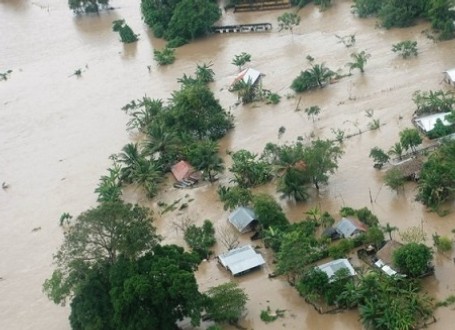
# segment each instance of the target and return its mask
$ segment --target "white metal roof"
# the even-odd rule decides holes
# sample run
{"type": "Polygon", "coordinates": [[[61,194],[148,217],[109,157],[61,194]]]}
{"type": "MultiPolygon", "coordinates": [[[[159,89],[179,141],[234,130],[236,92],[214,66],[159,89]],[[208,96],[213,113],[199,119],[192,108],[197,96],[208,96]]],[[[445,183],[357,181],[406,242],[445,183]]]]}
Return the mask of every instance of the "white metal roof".
{"type": "Polygon", "coordinates": [[[415,119],[416,125],[418,125],[424,132],[428,132],[432,130],[434,127],[437,121],[437,119],[440,119],[445,126],[450,126],[451,124],[444,118],[451,112],[448,112],[444,113],[439,113],[426,116],[415,119]]]}
{"type": "Polygon", "coordinates": [[[396,275],[397,273],[396,271],[392,269],[389,265],[387,265],[380,259],[374,263],[379,268],[385,273],[390,276],[396,275]]]}
{"type": "Polygon", "coordinates": [[[238,231],[243,232],[247,229],[248,225],[253,221],[257,219],[256,215],[252,209],[244,207],[239,207],[229,215],[228,219],[229,221],[238,231]]]}
{"type": "Polygon", "coordinates": [[[265,264],[265,261],[262,256],[253,249],[250,245],[246,245],[229,251],[225,253],[218,256],[220,263],[234,275],[236,275],[243,272],[265,264]]]}
{"type": "Polygon", "coordinates": [[[242,80],[246,83],[250,82],[251,84],[255,84],[261,75],[261,74],[262,73],[257,70],[250,68],[246,68],[239,73],[236,78],[232,84],[233,85],[239,81],[242,80]]]}
{"type": "Polygon", "coordinates": [[[354,269],[350,263],[347,259],[338,259],[318,266],[316,267],[327,274],[329,278],[329,280],[333,277],[338,270],[343,269],[348,269],[351,276],[357,275],[354,269]]]}
{"type": "Polygon", "coordinates": [[[454,82],[455,80],[455,68],[448,70],[443,73],[446,73],[451,80],[452,81],[454,82]]]}

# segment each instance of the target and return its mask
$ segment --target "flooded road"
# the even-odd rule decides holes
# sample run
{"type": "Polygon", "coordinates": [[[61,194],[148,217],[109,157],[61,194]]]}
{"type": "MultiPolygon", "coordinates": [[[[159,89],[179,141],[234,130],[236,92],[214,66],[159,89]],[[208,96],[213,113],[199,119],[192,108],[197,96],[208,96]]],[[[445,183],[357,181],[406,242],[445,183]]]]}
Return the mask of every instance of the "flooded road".
{"type": "MultiPolygon", "coordinates": [[[[164,41],[153,38],[141,21],[138,3],[124,0],[111,1],[116,10],[90,17],[74,17],[67,7],[66,1],[48,0],[0,0],[0,71],[13,70],[8,80],[0,82],[0,181],[9,183],[9,188],[0,192],[0,329],[69,329],[68,308],[54,305],[41,292],[41,284],[52,272],[52,255],[61,243],[62,233],[57,221],[64,211],[75,215],[96,204],[95,189],[98,179],[110,165],[108,157],[132,139],[125,129],[127,119],[120,108],[131,100],[146,95],[166,99],[177,86],[176,79],[184,73],[193,73],[196,63],[213,62],[217,80],[211,87],[225,108],[230,108],[235,116],[236,128],[221,141],[223,151],[245,148],[259,153],[267,142],[282,143],[295,140],[299,136],[333,138],[332,129],[342,129],[348,134],[366,130],[371,119],[379,119],[383,126],[377,131],[364,133],[343,142],[345,154],[340,162],[338,171],[324,188],[308,202],[299,205],[282,199],[282,205],[292,221],[301,220],[306,209],[317,205],[334,214],[343,206],[370,207],[384,225],[387,221],[401,229],[422,224],[431,243],[431,233],[450,235],[455,226],[454,212],[443,218],[428,212],[414,199],[415,187],[408,184],[404,194],[397,194],[383,186],[381,176],[372,166],[368,153],[374,145],[387,149],[398,140],[398,131],[410,126],[413,107],[411,96],[414,90],[443,89],[441,72],[455,66],[455,41],[434,43],[421,33],[429,25],[423,24],[408,29],[388,31],[377,29],[375,20],[358,20],[350,12],[351,1],[339,1],[323,14],[311,5],[300,11],[302,21],[293,34],[275,30],[271,33],[212,36],[177,49],[177,60],[172,66],[160,68],[154,63],[152,49],[163,47],[164,41]],[[357,72],[324,89],[303,94],[299,106],[302,111],[295,111],[298,101],[289,88],[292,79],[307,66],[306,55],[312,55],[317,63],[324,62],[330,69],[347,71],[346,64],[355,50],[372,54],[363,75],[357,72]],[[235,107],[236,96],[226,90],[238,70],[231,64],[233,56],[244,51],[252,54],[252,67],[264,72],[263,87],[283,95],[279,105],[256,104],[235,107]],[[141,38],[135,45],[122,45],[112,30],[112,20],[124,19],[141,38]],[[418,58],[403,60],[391,51],[391,45],[406,39],[418,40],[418,58]],[[314,124],[302,110],[312,105],[319,105],[322,111],[314,124]],[[342,36],[356,34],[355,46],[347,49],[334,35],[342,36]],[[279,139],[278,130],[283,125],[287,131],[279,139]],[[374,115],[369,119],[364,111],[372,109],[374,115]],[[81,78],[72,75],[78,69],[82,70],[81,78]]],[[[270,261],[266,268],[237,280],[249,295],[248,314],[242,325],[250,329],[362,329],[355,312],[321,316],[302,300],[293,288],[279,279],[269,280],[266,275],[274,268],[270,261]],[[286,310],[285,317],[267,325],[260,320],[259,313],[268,307],[286,310]]],[[[168,182],[162,194],[150,203],[132,186],[125,191],[125,198],[131,201],[138,200],[157,210],[157,225],[167,243],[182,243],[182,235],[172,223],[188,218],[199,224],[209,218],[219,227],[225,224],[227,215],[216,195],[216,185],[207,185],[188,191],[175,191],[168,182]],[[190,201],[188,209],[159,215],[157,201],[170,203],[180,198],[190,201]]],[[[425,288],[441,299],[455,292],[453,256],[438,256],[435,261],[437,274],[425,281],[425,288]]],[[[228,275],[212,260],[200,266],[197,276],[202,290],[229,280],[228,275]]],[[[283,10],[261,13],[225,14],[222,23],[249,22],[270,22],[276,25],[276,18],[283,10]]],[[[448,329],[455,319],[451,309],[441,309],[436,314],[438,321],[430,329],[448,329]]],[[[274,193],[274,185],[269,185],[261,189],[274,193]]]]}

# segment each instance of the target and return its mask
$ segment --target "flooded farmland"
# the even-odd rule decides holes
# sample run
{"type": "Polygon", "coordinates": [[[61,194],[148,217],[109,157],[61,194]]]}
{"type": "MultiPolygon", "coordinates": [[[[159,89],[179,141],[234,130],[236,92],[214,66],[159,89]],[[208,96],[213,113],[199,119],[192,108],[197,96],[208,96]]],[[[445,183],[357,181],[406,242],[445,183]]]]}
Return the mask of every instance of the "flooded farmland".
{"type": "MultiPolygon", "coordinates": [[[[372,118],[381,120],[382,128],[352,137],[343,143],[344,155],[339,163],[339,168],[319,194],[314,193],[309,201],[301,204],[280,200],[291,221],[301,220],[306,210],[317,205],[336,215],[341,206],[368,207],[378,216],[382,224],[389,223],[402,229],[415,225],[423,226],[429,237],[435,232],[448,235],[455,226],[455,212],[443,218],[428,212],[415,199],[415,186],[408,184],[404,193],[397,194],[383,186],[381,173],[374,169],[368,155],[374,145],[386,150],[397,141],[399,131],[410,126],[414,107],[411,97],[414,90],[443,89],[441,72],[455,66],[455,41],[434,43],[421,32],[430,26],[424,23],[410,28],[387,31],[377,28],[375,19],[359,20],[351,14],[351,1],[336,0],[331,8],[322,13],[312,4],[300,10],[301,22],[292,35],[288,31],[278,32],[275,19],[285,11],[234,14],[225,11],[221,24],[260,22],[270,22],[276,27],[272,32],[259,34],[225,34],[208,37],[177,49],[177,61],[168,67],[158,67],[153,60],[153,49],[164,47],[164,41],[153,37],[141,20],[139,2],[123,0],[112,1],[113,10],[96,16],[74,17],[63,0],[0,0],[0,72],[12,70],[7,81],[0,81],[0,182],[6,182],[10,187],[0,191],[0,329],[69,329],[69,308],[56,306],[45,297],[41,290],[42,282],[53,272],[52,255],[61,243],[63,235],[58,220],[63,211],[75,215],[96,204],[95,188],[99,178],[110,165],[109,155],[119,152],[123,145],[137,138],[126,131],[127,118],[120,108],[131,100],[145,96],[166,99],[177,86],[176,78],[193,72],[197,63],[212,62],[216,77],[211,87],[223,106],[234,114],[236,127],[221,142],[223,158],[226,150],[246,149],[260,153],[267,142],[282,143],[294,141],[299,135],[308,140],[312,137],[333,138],[332,130],[343,129],[347,135],[366,130],[372,118]],[[348,71],[345,65],[355,50],[371,53],[363,75],[357,72],[323,89],[295,96],[289,87],[293,78],[307,66],[307,54],[334,70],[348,71]],[[282,101],[276,105],[255,104],[234,106],[238,98],[226,90],[238,71],[231,63],[233,55],[245,52],[252,54],[251,66],[264,73],[263,86],[282,95],[282,101]],[[141,38],[136,44],[123,45],[112,30],[112,21],[123,18],[141,38]],[[407,39],[417,40],[419,57],[403,60],[391,51],[391,45],[407,39]],[[322,111],[315,123],[302,111],[294,111],[318,104],[322,111]],[[356,45],[347,49],[335,36],[356,35],[356,45]],[[78,68],[83,72],[80,77],[72,75],[78,68]],[[285,132],[280,138],[277,131],[284,126],[285,132]],[[366,117],[366,110],[374,115],[366,117]]],[[[270,251],[261,249],[269,262],[264,269],[236,279],[249,295],[248,313],[241,325],[249,329],[362,329],[356,312],[321,316],[282,279],[268,279],[267,273],[274,271],[270,251]],[[285,317],[267,325],[258,316],[268,306],[286,310],[285,317]]],[[[225,224],[227,216],[216,194],[217,184],[208,184],[189,190],[175,190],[170,180],[164,185],[162,193],[151,202],[137,189],[128,186],[124,194],[127,201],[137,201],[156,210],[156,225],[167,243],[183,244],[182,234],[173,223],[189,218],[199,224],[210,218],[217,228],[225,224]],[[159,215],[158,200],[170,204],[180,198],[190,204],[187,209],[159,215]]],[[[435,257],[436,276],[425,279],[423,287],[440,300],[455,292],[453,255],[435,257]]],[[[213,259],[202,264],[197,273],[201,291],[230,279],[213,259]]],[[[429,329],[449,329],[455,320],[455,316],[449,308],[436,311],[437,321],[429,329]]],[[[275,186],[271,184],[259,189],[275,194],[275,186]]],[[[230,180],[227,173],[219,182],[226,184],[230,180]]]]}

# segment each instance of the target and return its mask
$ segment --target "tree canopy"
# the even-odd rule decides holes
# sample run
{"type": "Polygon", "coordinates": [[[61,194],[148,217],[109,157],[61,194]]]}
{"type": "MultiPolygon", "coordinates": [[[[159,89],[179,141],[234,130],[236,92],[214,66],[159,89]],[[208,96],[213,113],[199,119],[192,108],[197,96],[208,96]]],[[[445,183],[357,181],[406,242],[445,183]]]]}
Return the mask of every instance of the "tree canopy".
{"type": "Polygon", "coordinates": [[[408,275],[413,277],[417,277],[426,273],[429,269],[429,264],[432,259],[432,252],[430,248],[425,245],[421,243],[408,243],[394,251],[393,256],[393,261],[395,266],[397,266],[400,271],[408,275]]]}
{"type": "Polygon", "coordinates": [[[100,9],[104,9],[108,7],[109,1],[110,0],[68,0],[68,5],[71,10],[73,10],[73,12],[77,14],[88,13],[95,13],[99,11],[100,9]]]}
{"type": "Polygon", "coordinates": [[[163,37],[167,40],[181,40],[177,43],[181,44],[201,36],[207,33],[215,22],[221,18],[221,11],[216,2],[211,0],[167,0],[163,1],[147,0],[141,0],[141,10],[145,22],[153,31],[155,35],[160,38],[163,37]]]}
{"type": "Polygon", "coordinates": [[[44,289],[49,298],[56,303],[61,303],[75,292],[80,280],[84,278],[84,273],[97,263],[105,263],[110,266],[117,261],[120,255],[127,259],[134,260],[143,253],[150,250],[158,244],[160,240],[152,224],[151,212],[145,208],[120,202],[102,204],[84,212],[71,222],[64,234],[64,242],[54,257],[57,268],[53,273],[51,278],[45,281],[44,289]]]}

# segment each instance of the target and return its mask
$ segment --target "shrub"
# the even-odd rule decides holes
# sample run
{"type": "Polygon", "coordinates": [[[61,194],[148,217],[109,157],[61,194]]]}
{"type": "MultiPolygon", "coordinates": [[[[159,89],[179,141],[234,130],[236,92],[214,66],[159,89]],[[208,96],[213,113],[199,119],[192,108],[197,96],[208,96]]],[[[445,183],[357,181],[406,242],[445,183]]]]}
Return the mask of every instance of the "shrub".
{"type": "Polygon", "coordinates": [[[393,44],[392,49],[393,52],[397,53],[405,59],[412,56],[417,56],[418,54],[417,45],[417,41],[406,40],[395,44],[393,44]]]}
{"type": "Polygon", "coordinates": [[[174,48],[170,48],[166,46],[162,51],[155,49],[154,52],[154,59],[161,65],[166,65],[174,63],[176,57],[175,54],[175,50],[174,48]]]}

